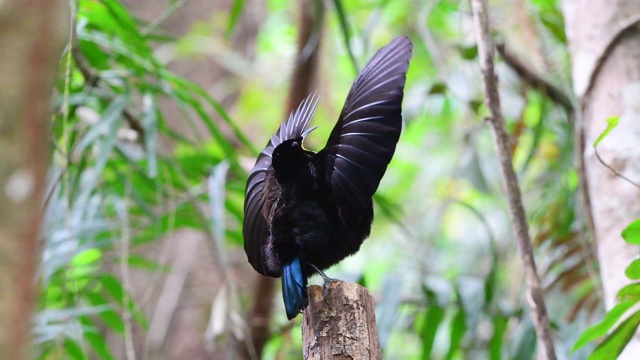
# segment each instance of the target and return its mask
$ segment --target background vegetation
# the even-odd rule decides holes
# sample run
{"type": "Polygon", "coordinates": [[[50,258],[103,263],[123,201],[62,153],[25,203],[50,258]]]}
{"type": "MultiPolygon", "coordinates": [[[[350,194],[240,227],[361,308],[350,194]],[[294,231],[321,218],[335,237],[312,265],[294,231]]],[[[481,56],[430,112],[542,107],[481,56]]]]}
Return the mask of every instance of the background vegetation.
{"type": "MultiPolygon", "coordinates": [[[[43,359],[231,358],[243,355],[256,358],[247,313],[256,301],[276,308],[268,321],[269,336],[261,358],[270,359],[301,358],[300,318],[288,323],[277,294],[256,295],[256,277],[243,254],[241,229],[245,179],[256,155],[287,114],[286,105],[296,51],[301,9],[320,5],[317,1],[241,0],[205,5],[192,1],[122,3],[117,0],[72,0],[73,34],[60,63],[51,140],[52,151],[39,278],[40,295],[33,328],[36,357],[43,359]]],[[[482,100],[477,54],[468,2],[450,1],[337,1],[327,2],[314,30],[321,45],[315,85],[322,97],[307,148],[320,149],[332,128],[353,78],[374,51],[402,33],[413,40],[414,53],[407,79],[404,104],[405,127],[394,158],[377,193],[375,228],[359,253],[328,271],[329,276],[364,284],[377,299],[377,321],[385,359],[533,359],[537,340],[528,312],[522,267],[515,249],[482,100]]],[[[492,8],[496,41],[507,49],[498,62],[503,109],[513,141],[514,164],[520,180],[560,358],[583,359],[595,348],[592,343],[570,354],[570,350],[588,324],[603,317],[597,265],[580,203],[579,174],[575,166],[574,131],[568,57],[563,18],[557,1],[499,1],[492,8]],[[546,87],[523,75],[518,63],[545,75],[546,87]]]]}

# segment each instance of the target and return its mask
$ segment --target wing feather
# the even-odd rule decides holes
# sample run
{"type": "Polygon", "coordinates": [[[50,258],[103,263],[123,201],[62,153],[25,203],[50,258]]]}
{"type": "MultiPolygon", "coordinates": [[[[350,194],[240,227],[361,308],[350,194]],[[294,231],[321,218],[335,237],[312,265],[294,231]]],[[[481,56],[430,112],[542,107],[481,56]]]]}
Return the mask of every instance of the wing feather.
{"type": "Polygon", "coordinates": [[[272,136],[265,149],[261,151],[255,164],[248,177],[245,195],[243,232],[244,240],[244,247],[249,261],[256,271],[264,275],[277,277],[281,275],[269,269],[265,261],[264,252],[269,230],[266,217],[271,212],[275,199],[273,195],[280,191],[276,182],[272,180],[271,158],[273,150],[284,141],[301,137],[308,126],[317,106],[319,98],[316,93],[312,93],[299,106],[280,127],[276,133],[272,136]]]}
{"type": "MultiPolygon", "coordinates": [[[[341,219],[345,226],[371,222],[371,199],[393,155],[402,127],[401,105],[406,74],[413,47],[407,37],[398,37],[377,52],[355,80],[345,101],[345,105],[324,149],[316,157],[317,164],[325,170],[325,180],[337,205],[341,219]]],[[[368,227],[361,230],[365,237],[369,231],[368,227]]]]}

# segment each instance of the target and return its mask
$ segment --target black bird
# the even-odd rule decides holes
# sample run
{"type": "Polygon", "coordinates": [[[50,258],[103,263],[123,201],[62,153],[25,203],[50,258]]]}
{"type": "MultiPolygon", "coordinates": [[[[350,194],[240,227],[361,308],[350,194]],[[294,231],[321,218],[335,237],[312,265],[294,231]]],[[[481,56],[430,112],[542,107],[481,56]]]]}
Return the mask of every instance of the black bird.
{"type": "Polygon", "coordinates": [[[302,144],[305,136],[315,128],[307,129],[318,102],[318,97],[313,94],[303,101],[281,126],[258,157],[257,161],[248,178],[244,209],[245,215],[243,229],[245,251],[252,266],[263,275],[282,278],[283,294],[287,316],[290,320],[308,305],[306,288],[308,277],[335,264],[357,251],[364,240],[369,235],[373,216],[372,198],[393,155],[402,127],[401,106],[406,74],[413,44],[405,37],[398,37],[377,52],[355,80],[346,99],[344,107],[324,149],[317,153],[305,149],[302,144]]]}

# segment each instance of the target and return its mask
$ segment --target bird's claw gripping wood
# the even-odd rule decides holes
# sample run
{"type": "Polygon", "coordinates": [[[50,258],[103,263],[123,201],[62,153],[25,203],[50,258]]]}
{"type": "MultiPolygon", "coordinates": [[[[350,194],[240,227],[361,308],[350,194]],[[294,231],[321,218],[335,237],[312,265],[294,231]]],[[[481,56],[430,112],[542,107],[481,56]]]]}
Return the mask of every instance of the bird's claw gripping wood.
{"type": "MultiPolygon", "coordinates": [[[[253,268],[264,275],[283,278],[285,308],[290,319],[296,316],[307,305],[306,279],[315,271],[319,273],[359,250],[361,244],[369,235],[373,218],[372,198],[393,155],[402,127],[401,107],[407,69],[412,50],[411,42],[405,37],[398,37],[377,52],[359,74],[352,85],[337,123],[333,129],[324,148],[316,153],[304,148],[303,141],[312,129],[307,130],[318,103],[318,98],[315,93],[303,101],[271,138],[266,147],[260,154],[247,180],[243,230],[245,251],[253,268]]],[[[325,292],[332,280],[323,275],[325,292]]]]}
{"type": "Polygon", "coordinates": [[[313,264],[309,264],[323,279],[323,298],[325,299],[325,303],[327,306],[329,305],[326,299],[327,299],[329,290],[331,287],[332,282],[336,281],[340,281],[337,279],[331,278],[326,275],[326,274],[313,264]]]}

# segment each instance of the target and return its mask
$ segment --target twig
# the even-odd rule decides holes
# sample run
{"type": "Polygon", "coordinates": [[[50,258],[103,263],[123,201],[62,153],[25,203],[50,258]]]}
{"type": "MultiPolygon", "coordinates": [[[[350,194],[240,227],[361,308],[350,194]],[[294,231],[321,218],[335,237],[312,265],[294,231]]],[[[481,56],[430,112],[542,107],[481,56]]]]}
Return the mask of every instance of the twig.
{"type": "MultiPolygon", "coordinates": [[[[78,69],[83,76],[90,87],[98,86],[101,79],[97,73],[95,73],[84,57],[78,45],[74,43],[71,48],[72,57],[78,69]]],[[[129,127],[139,135],[139,142],[144,144],[145,140],[145,130],[140,120],[132,114],[126,109],[123,112],[123,116],[129,127]]]]}
{"type": "Polygon", "coordinates": [[[472,4],[475,32],[477,37],[480,65],[483,78],[483,89],[485,97],[485,103],[491,114],[490,123],[493,132],[494,144],[499,162],[502,181],[505,188],[509,211],[515,234],[517,246],[525,268],[530,306],[537,335],[543,350],[548,360],[555,360],[556,356],[540,280],[538,276],[525,213],[517,178],[513,166],[512,156],[509,150],[509,139],[504,120],[500,107],[500,101],[498,93],[497,78],[494,72],[493,51],[494,51],[490,31],[486,0],[472,0],[472,4]]]}
{"type": "Polygon", "coordinates": [[[637,183],[622,174],[615,169],[604,161],[600,156],[598,152],[597,148],[595,148],[595,154],[600,163],[612,172],[617,176],[625,180],[637,188],[640,188],[640,184],[637,183]]]}
{"type": "Polygon", "coordinates": [[[507,65],[529,84],[535,88],[547,94],[549,98],[564,108],[567,113],[573,113],[574,109],[574,106],[570,98],[560,88],[553,84],[528,66],[520,59],[506,48],[505,44],[496,44],[496,49],[507,65]]]}

